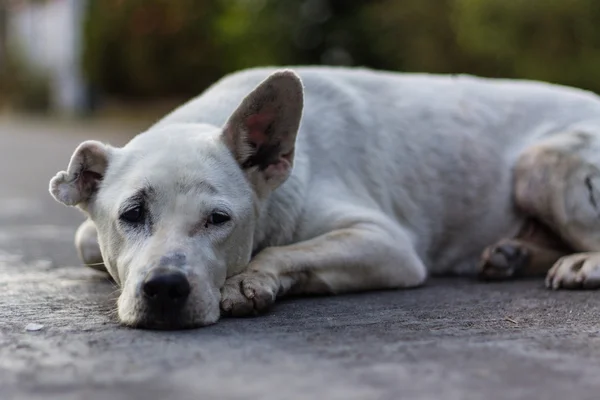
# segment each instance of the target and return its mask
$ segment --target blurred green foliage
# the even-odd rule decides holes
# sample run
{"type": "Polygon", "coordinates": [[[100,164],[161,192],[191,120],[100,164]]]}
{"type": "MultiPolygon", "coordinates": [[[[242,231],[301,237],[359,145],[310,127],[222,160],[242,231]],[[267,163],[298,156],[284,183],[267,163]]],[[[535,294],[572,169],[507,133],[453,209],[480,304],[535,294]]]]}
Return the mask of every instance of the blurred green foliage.
{"type": "Polygon", "coordinates": [[[600,1],[596,0],[89,0],[86,28],[84,63],[89,78],[101,91],[120,96],[149,96],[194,95],[226,73],[251,66],[309,64],[356,65],[393,70],[447,73],[468,73],[485,76],[528,78],[573,85],[600,92],[600,1]]]}
{"type": "Polygon", "coordinates": [[[30,112],[41,113],[45,113],[50,110],[51,102],[51,91],[49,78],[45,72],[31,66],[17,49],[7,46],[6,51],[5,61],[0,69],[0,105],[6,103],[16,108],[30,112]]]}
{"type": "Polygon", "coordinates": [[[191,0],[90,0],[85,29],[84,68],[92,82],[104,91],[122,95],[165,95],[173,93],[184,93],[207,85],[216,74],[220,73],[221,64],[218,40],[215,36],[216,15],[222,15],[220,4],[215,1],[191,0]]]}

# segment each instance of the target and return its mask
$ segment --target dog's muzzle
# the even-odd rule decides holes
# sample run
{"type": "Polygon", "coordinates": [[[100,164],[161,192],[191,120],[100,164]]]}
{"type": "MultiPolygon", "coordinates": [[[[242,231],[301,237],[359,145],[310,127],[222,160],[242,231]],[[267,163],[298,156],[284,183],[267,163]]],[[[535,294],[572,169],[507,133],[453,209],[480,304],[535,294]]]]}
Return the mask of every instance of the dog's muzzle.
{"type": "Polygon", "coordinates": [[[149,269],[142,281],[136,286],[135,297],[129,300],[134,302],[131,314],[123,313],[126,317],[123,322],[127,325],[135,328],[165,330],[190,329],[211,324],[217,321],[219,316],[218,299],[210,290],[203,291],[203,286],[206,282],[196,275],[190,274],[184,269],[178,266],[160,266],[149,269]]]}

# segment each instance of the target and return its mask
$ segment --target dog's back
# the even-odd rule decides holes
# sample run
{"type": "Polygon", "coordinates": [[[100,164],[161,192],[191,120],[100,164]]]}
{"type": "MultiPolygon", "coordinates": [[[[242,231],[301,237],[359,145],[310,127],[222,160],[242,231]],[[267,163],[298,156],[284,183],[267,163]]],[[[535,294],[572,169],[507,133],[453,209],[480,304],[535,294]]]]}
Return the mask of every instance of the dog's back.
{"type": "MultiPolygon", "coordinates": [[[[419,254],[434,271],[471,269],[482,247],[518,230],[523,219],[514,210],[511,197],[511,167],[521,151],[540,137],[565,129],[574,123],[600,116],[600,100],[590,93],[572,88],[535,82],[488,79],[462,75],[448,76],[421,74],[399,74],[361,69],[314,67],[295,68],[303,81],[305,89],[305,104],[300,132],[297,139],[296,162],[293,175],[273,196],[270,215],[276,216],[272,227],[267,220],[259,231],[257,248],[313,237],[331,228],[325,224],[330,213],[342,212],[345,207],[370,207],[383,212],[414,230],[419,254]],[[289,197],[296,199],[292,207],[289,197]]],[[[258,68],[235,73],[220,80],[202,94],[159,121],[157,126],[182,122],[207,122],[218,126],[223,124],[244,95],[276,69],[258,68]]]]}

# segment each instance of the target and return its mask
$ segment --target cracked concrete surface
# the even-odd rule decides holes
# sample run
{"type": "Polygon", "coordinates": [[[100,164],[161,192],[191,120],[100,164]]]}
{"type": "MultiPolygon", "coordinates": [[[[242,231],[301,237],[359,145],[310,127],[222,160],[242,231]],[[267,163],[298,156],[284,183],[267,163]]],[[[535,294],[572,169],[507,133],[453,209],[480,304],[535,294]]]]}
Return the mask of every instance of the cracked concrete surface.
{"type": "Polygon", "coordinates": [[[51,124],[44,121],[0,120],[0,341],[0,399],[204,399],[429,399],[462,400],[531,399],[560,400],[572,397],[582,400],[600,398],[600,294],[596,292],[547,292],[541,280],[486,284],[463,279],[437,279],[423,289],[283,301],[269,315],[254,319],[227,319],[212,327],[197,330],[174,332],[137,331],[119,327],[114,320],[114,287],[102,275],[79,266],[72,243],[74,231],[83,216],[54,202],[47,193],[48,179],[57,171],[65,168],[71,152],[79,142],[92,137],[121,145],[136,129],[103,123],[51,124]],[[26,331],[25,327],[32,323],[44,325],[40,331],[26,331]]]}

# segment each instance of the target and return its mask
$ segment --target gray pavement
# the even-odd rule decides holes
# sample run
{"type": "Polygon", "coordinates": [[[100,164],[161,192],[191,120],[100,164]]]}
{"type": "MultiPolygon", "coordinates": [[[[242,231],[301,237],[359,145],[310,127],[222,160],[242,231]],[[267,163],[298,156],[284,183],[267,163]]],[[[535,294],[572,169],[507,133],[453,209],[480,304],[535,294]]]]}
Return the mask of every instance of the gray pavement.
{"type": "Polygon", "coordinates": [[[51,123],[41,120],[19,121],[0,119],[0,399],[112,399],[276,399],[442,399],[446,400],[497,399],[600,399],[600,292],[548,292],[539,280],[510,283],[484,284],[465,279],[436,279],[422,289],[283,301],[268,316],[252,319],[227,319],[214,326],[197,330],[174,332],[137,331],[119,327],[114,318],[114,287],[100,274],[79,266],[72,243],[75,228],[83,219],[79,213],[55,203],[46,191],[49,178],[65,166],[74,147],[83,139],[94,138],[121,145],[138,127],[103,123],[51,123]],[[30,322],[45,326],[40,331],[29,332],[24,329],[30,322]]]}

